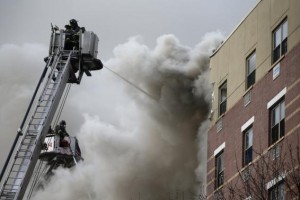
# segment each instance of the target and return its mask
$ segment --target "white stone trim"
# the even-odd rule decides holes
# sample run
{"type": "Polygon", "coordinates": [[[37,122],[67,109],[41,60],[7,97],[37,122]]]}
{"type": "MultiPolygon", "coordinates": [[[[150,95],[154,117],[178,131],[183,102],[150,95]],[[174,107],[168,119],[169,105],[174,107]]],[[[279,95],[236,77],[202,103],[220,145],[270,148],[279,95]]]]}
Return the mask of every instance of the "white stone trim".
{"type": "Polygon", "coordinates": [[[218,155],[225,147],[225,142],[223,143],[216,149],[215,148],[214,155],[214,156],[218,155]]]}
{"type": "Polygon", "coordinates": [[[267,109],[268,109],[273,106],[276,102],[286,94],[287,88],[286,87],[281,91],[273,98],[267,103],[267,109]]]}
{"type": "Polygon", "coordinates": [[[254,121],[255,117],[253,115],[248,121],[241,126],[241,132],[245,131],[248,127],[254,123],[254,121]]]}
{"type": "Polygon", "coordinates": [[[286,172],[282,172],[281,175],[280,175],[277,177],[273,179],[266,184],[266,189],[268,190],[274,186],[279,182],[283,180],[286,176],[287,174],[286,172]]]}

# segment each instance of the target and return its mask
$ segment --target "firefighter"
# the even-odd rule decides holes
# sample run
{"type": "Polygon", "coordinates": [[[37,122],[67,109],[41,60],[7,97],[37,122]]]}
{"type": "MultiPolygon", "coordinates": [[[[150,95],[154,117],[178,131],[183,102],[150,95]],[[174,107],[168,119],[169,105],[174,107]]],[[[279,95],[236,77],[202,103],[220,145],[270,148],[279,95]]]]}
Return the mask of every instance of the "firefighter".
{"type": "Polygon", "coordinates": [[[71,26],[72,25],[67,24],[66,26],[65,24],[65,28],[64,32],[66,33],[65,40],[65,50],[72,50],[73,48],[74,45],[75,47],[76,43],[73,39],[73,32],[71,26]]]}
{"type": "Polygon", "coordinates": [[[73,19],[72,18],[69,22],[69,24],[71,28],[71,30],[75,32],[76,33],[80,31],[80,27],[78,25],[77,20],[73,19]]]}
{"type": "Polygon", "coordinates": [[[69,137],[69,135],[66,130],[66,124],[65,120],[62,120],[55,128],[55,134],[59,136],[60,138],[60,146],[65,147],[69,146],[69,144],[68,139],[67,141],[65,137],[69,137]]]}
{"type": "Polygon", "coordinates": [[[65,49],[68,50],[72,50],[74,46],[78,51],[79,47],[79,43],[80,31],[82,31],[82,34],[85,30],[83,26],[81,29],[78,25],[77,20],[73,19],[72,18],[69,22],[69,24],[65,25],[65,31],[63,32],[67,33],[66,36],[66,42],[65,49]]]}

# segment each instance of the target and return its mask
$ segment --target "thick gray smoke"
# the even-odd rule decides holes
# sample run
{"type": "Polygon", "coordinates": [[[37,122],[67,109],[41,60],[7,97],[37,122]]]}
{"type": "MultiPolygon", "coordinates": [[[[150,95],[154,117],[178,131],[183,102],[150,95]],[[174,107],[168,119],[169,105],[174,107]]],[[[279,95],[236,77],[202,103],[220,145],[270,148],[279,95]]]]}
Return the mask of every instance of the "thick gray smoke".
{"type": "Polygon", "coordinates": [[[214,48],[218,46],[223,38],[220,33],[211,33],[206,35],[200,43],[193,48],[183,46],[174,35],[165,35],[158,38],[156,47],[152,49],[144,45],[140,37],[131,37],[127,43],[117,46],[114,51],[114,57],[105,62],[105,66],[115,71],[140,89],[134,87],[106,69],[95,73],[92,78],[85,79],[81,86],[72,90],[62,118],[67,119],[69,133],[78,137],[83,154],[85,160],[72,170],[64,169],[57,169],[51,182],[44,191],[39,192],[34,199],[62,199],[66,200],[81,199],[103,199],[107,200],[128,199],[166,199],[179,192],[187,198],[198,190],[202,181],[204,181],[206,164],[205,153],[207,124],[206,120],[210,109],[211,93],[211,88],[208,76],[209,70],[209,56],[214,48]]]}

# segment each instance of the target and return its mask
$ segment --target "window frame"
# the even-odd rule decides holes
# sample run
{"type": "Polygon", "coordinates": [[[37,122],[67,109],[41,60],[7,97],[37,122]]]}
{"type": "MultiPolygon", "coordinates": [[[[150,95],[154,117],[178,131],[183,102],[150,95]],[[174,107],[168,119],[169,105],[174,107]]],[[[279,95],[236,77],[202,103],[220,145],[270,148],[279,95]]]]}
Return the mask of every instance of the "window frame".
{"type": "Polygon", "coordinates": [[[220,187],[224,184],[224,150],[222,150],[222,151],[218,153],[215,157],[215,189],[219,188],[220,187]]]}
{"type": "Polygon", "coordinates": [[[284,137],[285,133],[285,110],[285,96],[284,96],[276,102],[271,108],[270,106],[269,115],[269,139],[269,146],[273,145],[283,137],[284,137]]]}
{"type": "Polygon", "coordinates": [[[286,17],[285,19],[281,21],[281,22],[272,32],[272,64],[276,63],[280,58],[282,56],[287,52],[287,48],[288,32],[288,21],[286,17]]]}
{"type": "Polygon", "coordinates": [[[226,112],[227,108],[227,80],[225,80],[221,85],[219,88],[219,103],[218,107],[219,115],[220,116],[226,112]],[[225,91],[225,98],[222,97],[224,97],[223,95],[225,91]]]}
{"type": "Polygon", "coordinates": [[[254,136],[253,131],[253,127],[252,125],[250,126],[244,131],[243,132],[243,158],[242,156],[243,160],[243,166],[245,166],[249,164],[251,161],[252,163],[253,157],[253,134],[254,136]],[[248,140],[248,142],[247,141],[247,139],[250,133],[251,135],[250,139],[251,138],[251,142],[249,142],[250,140],[248,140]],[[247,158],[249,157],[249,153],[251,158],[248,161],[247,158]],[[251,146],[250,144],[246,144],[249,143],[251,143],[251,146]]]}
{"type": "Polygon", "coordinates": [[[268,200],[284,200],[285,198],[285,186],[284,181],[279,181],[281,182],[276,183],[274,186],[269,189],[268,190],[268,200]]]}
{"type": "Polygon", "coordinates": [[[245,82],[246,90],[251,87],[251,86],[255,84],[256,79],[255,75],[256,77],[256,50],[254,50],[254,52],[253,50],[246,59],[246,80],[245,82]],[[252,66],[251,64],[251,60],[254,56],[254,63],[252,66]],[[251,68],[254,65],[254,69],[250,72],[249,72],[251,68]]]}

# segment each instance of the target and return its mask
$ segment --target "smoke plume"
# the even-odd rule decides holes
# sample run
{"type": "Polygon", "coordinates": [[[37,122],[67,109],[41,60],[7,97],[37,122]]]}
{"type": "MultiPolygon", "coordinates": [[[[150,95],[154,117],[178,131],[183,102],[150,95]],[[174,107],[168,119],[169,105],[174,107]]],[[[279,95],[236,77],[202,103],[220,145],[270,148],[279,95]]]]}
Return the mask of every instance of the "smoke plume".
{"type": "Polygon", "coordinates": [[[107,200],[128,199],[166,199],[180,192],[183,197],[188,198],[192,193],[196,194],[205,176],[206,162],[205,157],[207,122],[211,99],[211,85],[209,79],[209,55],[220,43],[223,38],[220,33],[211,33],[204,36],[201,42],[193,48],[182,45],[174,35],[165,35],[158,38],[156,47],[151,49],[144,44],[141,37],[132,37],[125,43],[118,46],[114,49],[114,56],[105,62],[105,68],[99,72],[94,72],[92,78],[85,78],[82,84],[72,90],[62,117],[67,121],[69,133],[78,137],[85,161],[72,169],[58,169],[48,186],[44,190],[37,193],[34,199],[62,199],[66,200],[81,199],[103,199],[107,200]],[[110,69],[127,80],[126,82],[106,68],[110,69]]]}

